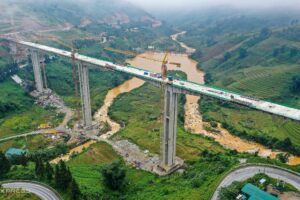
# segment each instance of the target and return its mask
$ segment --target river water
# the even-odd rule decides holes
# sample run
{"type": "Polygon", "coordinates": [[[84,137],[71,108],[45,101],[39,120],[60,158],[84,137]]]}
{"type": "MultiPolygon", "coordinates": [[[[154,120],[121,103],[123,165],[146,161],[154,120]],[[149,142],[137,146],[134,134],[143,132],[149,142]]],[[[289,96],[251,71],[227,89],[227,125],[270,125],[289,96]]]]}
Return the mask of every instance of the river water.
{"type": "MultiPolygon", "coordinates": [[[[279,152],[275,152],[267,148],[260,144],[243,140],[240,138],[232,135],[226,130],[219,126],[218,129],[219,133],[212,133],[205,130],[203,125],[209,125],[202,122],[202,118],[199,112],[198,105],[199,97],[188,95],[187,94],[185,108],[185,129],[195,134],[202,134],[213,138],[223,146],[229,149],[234,149],[240,152],[253,152],[258,151],[258,156],[275,158],[279,152]]],[[[107,121],[111,127],[110,131],[102,136],[105,139],[109,137],[120,130],[120,125],[109,118],[108,113],[109,108],[112,104],[115,98],[122,93],[128,92],[143,85],[144,81],[136,78],[132,78],[115,88],[109,91],[104,101],[104,104],[94,116],[96,121],[101,122],[107,121]]],[[[189,58],[189,55],[196,51],[183,43],[176,40],[179,35],[185,34],[185,31],[171,36],[173,40],[178,42],[182,47],[186,49],[186,54],[180,54],[170,53],[169,60],[173,62],[178,62],[182,64],[180,68],[170,65],[168,66],[168,70],[180,70],[186,73],[188,80],[203,84],[204,82],[204,72],[198,69],[197,68],[197,62],[189,58]]],[[[155,72],[160,72],[161,67],[159,62],[144,59],[140,57],[137,57],[127,62],[136,67],[155,72]]],[[[164,56],[164,53],[150,52],[146,52],[141,55],[158,60],[162,60],[164,56]]],[[[293,165],[300,164],[300,157],[290,157],[289,164],[293,165]]]]}

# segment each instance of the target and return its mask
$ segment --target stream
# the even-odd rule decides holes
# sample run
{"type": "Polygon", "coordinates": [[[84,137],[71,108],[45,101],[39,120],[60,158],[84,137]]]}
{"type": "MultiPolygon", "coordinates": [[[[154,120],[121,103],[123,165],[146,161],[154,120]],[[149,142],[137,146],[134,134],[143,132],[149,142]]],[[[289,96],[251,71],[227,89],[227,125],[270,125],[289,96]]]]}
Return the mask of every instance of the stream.
{"type": "MultiPolygon", "coordinates": [[[[284,152],[273,151],[257,143],[244,140],[231,134],[225,129],[224,129],[219,125],[217,129],[219,133],[215,133],[209,132],[204,129],[204,126],[209,124],[202,122],[202,118],[199,109],[198,101],[200,97],[188,95],[186,97],[186,103],[184,107],[185,111],[185,123],[184,125],[185,129],[195,134],[201,134],[213,138],[224,147],[230,149],[234,149],[240,152],[245,152],[252,153],[257,151],[259,156],[266,157],[275,158],[278,153],[282,153],[284,152]]],[[[111,120],[108,115],[108,111],[114,100],[119,95],[142,86],[144,81],[136,78],[132,78],[117,87],[110,90],[106,96],[103,106],[97,111],[94,117],[97,122],[107,122],[111,127],[110,131],[102,135],[100,138],[107,139],[120,130],[121,126],[117,123],[111,120]]],[[[186,73],[188,80],[202,84],[204,84],[204,77],[205,73],[197,68],[197,62],[189,58],[189,55],[193,53],[195,49],[189,47],[182,42],[177,41],[178,36],[185,34],[185,32],[181,32],[171,36],[172,39],[180,44],[180,46],[186,49],[186,53],[184,54],[170,53],[169,60],[173,62],[177,62],[181,63],[181,69],[171,65],[168,66],[168,70],[180,70],[186,73]]],[[[136,57],[133,59],[126,61],[132,65],[132,66],[159,73],[161,68],[159,62],[144,59],[140,57],[136,57]]],[[[147,52],[140,55],[158,60],[162,60],[164,56],[164,53],[151,52],[147,52]]],[[[300,164],[300,157],[290,156],[288,164],[293,165],[300,164]]]]}

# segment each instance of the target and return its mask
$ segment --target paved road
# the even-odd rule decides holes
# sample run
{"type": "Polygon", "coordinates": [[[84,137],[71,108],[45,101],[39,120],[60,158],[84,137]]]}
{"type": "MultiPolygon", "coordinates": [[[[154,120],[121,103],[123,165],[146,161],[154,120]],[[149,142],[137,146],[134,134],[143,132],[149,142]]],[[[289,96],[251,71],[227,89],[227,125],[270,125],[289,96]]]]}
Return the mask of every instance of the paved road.
{"type": "Polygon", "coordinates": [[[4,138],[0,139],[0,142],[4,141],[18,138],[27,136],[31,135],[40,134],[44,133],[45,130],[36,130],[38,131],[33,131],[28,133],[22,134],[17,135],[4,138]]]}
{"type": "Polygon", "coordinates": [[[60,112],[65,113],[65,116],[63,120],[60,125],[55,128],[46,129],[38,130],[27,133],[21,134],[0,139],[0,143],[1,142],[13,139],[24,137],[32,135],[41,134],[43,134],[50,130],[64,131],[65,132],[69,134],[71,134],[71,133],[68,129],[64,128],[66,127],[68,122],[72,119],[73,114],[74,114],[72,110],[66,106],[62,104],[61,107],[60,112]]]}
{"type": "Polygon", "coordinates": [[[6,183],[2,185],[4,189],[5,188],[21,188],[29,192],[33,193],[39,197],[43,200],[60,200],[60,198],[52,191],[46,187],[35,183],[21,182],[15,182],[11,183],[6,183]]]}
{"type": "Polygon", "coordinates": [[[246,167],[237,169],[225,177],[215,192],[212,198],[212,200],[218,200],[219,191],[221,187],[225,187],[231,185],[232,182],[237,181],[242,181],[247,179],[259,173],[264,173],[271,177],[282,180],[292,185],[299,190],[300,190],[300,174],[298,175],[292,173],[284,170],[273,167],[263,166],[248,166],[246,167]]]}

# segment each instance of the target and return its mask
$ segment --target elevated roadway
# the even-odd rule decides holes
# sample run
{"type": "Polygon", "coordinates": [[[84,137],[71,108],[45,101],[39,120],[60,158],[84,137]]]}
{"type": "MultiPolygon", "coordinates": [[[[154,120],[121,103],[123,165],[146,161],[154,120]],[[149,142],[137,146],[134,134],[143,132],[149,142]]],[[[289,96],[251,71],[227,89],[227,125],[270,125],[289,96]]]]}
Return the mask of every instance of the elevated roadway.
{"type": "MultiPolygon", "coordinates": [[[[90,57],[76,53],[74,58],[79,61],[97,66],[108,68],[134,76],[153,83],[158,84],[168,83],[179,93],[189,94],[196,95],[203,95],[227,101],[239,104],[256,109],[262,111],[281,116],[291,119],[295,120],[300,121],[300,110],[290,107],[257,99],[252,97],[246,96],[236,93],[221,89],[195,83],[187,81],[177,80],[170,82],[167,80],[163,80],[157,76],[153,76],[153,73],[145,71],[145,70],[129,66],[123,66],[115,64],[111,62],[106,61],[90,57]]],[[[55,54],[69,58],[72,58],[72,53],[68,51],[63,50],[51,47],[30,42],[22,41],[13,41],[19,44],[23,45],[29,48],[37,50],[55,54]]]]}
{"type": "Polygon", "coordinates": [[[161,139],[161,151],[159,168],[168,173],[170,173],[180,167],[180,163],[176,162],[176,141],[178,102],[178,94],[203,95],[242,105],[273,114],[300,121],[300,110],[293,108],[265,101],[252,97],[243,95],[225,90],[187,81],[167,79],[162,79],[160,74],[156,74],[136,67],[118,65],[110,62],[67,51],[35,43],[17,40],[11,40],[10,46],[12,52],[17,52],[17,46],[25,48],[30,50],[36,86],[38,93],[43,93],[44,89],[39,58],[39,53],[41,52],[59,55],[67,58],[71,58],[74,62],[78,64],[78,70],[83,118],[83,126],[88,129],[93,127],[92,120],[89,81],[89,65],[92,65],[128,74],[144,80],[158,87],[164,85],[164,114],[163,133],[161,139]]]}

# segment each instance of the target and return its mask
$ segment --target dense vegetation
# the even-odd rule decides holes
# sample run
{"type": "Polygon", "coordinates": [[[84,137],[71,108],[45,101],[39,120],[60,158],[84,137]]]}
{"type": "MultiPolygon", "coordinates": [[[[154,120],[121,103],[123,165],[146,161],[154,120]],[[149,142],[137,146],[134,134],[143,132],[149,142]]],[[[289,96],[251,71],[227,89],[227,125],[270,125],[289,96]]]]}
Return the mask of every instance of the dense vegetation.
{"type": "MultiPolygon", "coordinates": [[[[213,140],[199,135],[194,135],[184,130],[183,123],[184,119],[183,106],[185,102],[184,96],[180,96],[177,147],[177,155],[187,161],[183,174],[177,173],[167,177],[158,177],[150,173],[138,170],[126,165],[109,145],[102,142],[93,145],[79,154],[73,154],[71,159],[67,164],[51,165],[47,162],[55,157],[68,151],[69,147],[60,143],[50,142],[41,136],[37,136],[0,143],[0,150],[4,151],[12,146],[30,150],[28,163],[13,161],[13,165],[2,179],[24,179],[41,181],[56,187],[65,199],[75,199],[79,197],[90,199],[209,199],[222,176],[231,168],[238,164],[238,158],[247,158],[249,162],[264,162],[288,167],[277,160],[264,159],[224,149],[213,140]],[[117,160],[121,160],[116,164],[109,164],[117,160]]],[[[300,55],[299,26],[297,20],[287,17],[262,16],[258,17],[236,15],[230,10],[225,12],[216,10],[212,13],[201,12],[187,20],[183,18],[177,27],[188,32],[181,39],[198,50],[191,56],[200,62],[199,67],[205,70],[207,83],[262,98],[296,106],[300,106],[299,93],[299,63],[300,55]]],[[[150,46],[155,46],[156,50],[163,51],[167,49],[174,51],[183,51],[169,36],[174,31],[166,25],[154,29],[150,22],[141,20],[144,15],[152,17],[139,9],[131,7],[122,10],[113,2],[104,0],[104,5],[91,8],[81,7],[68,1],[61,2],[55,1],[39,3],[25,8],[28,13],[51,25],[70,23],[74,28],[63,31],[58,30],[51,33],[68,44],[72,44],[80,53],[93,57],[123,63],[127,57],[104,51],[105,46],[137,52],[143,52],[150,46]],[[104,17],[113,10],[114,14],[120,12],[129,16],[129,23],[124,23],[114,15],[112,21],[104,17]],[[107,34],[107,42],[101,43],[98,39],[100,34],[107,34]]],[[[300,140],[300,125],[295,122],[245,108],[210,99],[202,98],[200,108],[203,118],[215,125],[216,120],[235,135],[262,143],[271,148],[276,148],[295,153],[300,154],[297,144],[300,140]]],[[[110,110],[110,116],[125,127],[114,137],[127,139],[152,153],[158,154],[160,146],[161,118],[160,110],[162,103],[160,90],[146,83],[145,85],[129,93],[120,95],[110,110]]],[[[35,100],[7,77],[0,85],[0,138],[35,129],[38,124],[50,121],[54,124],[58,123],[53,110],[46,110],[32,104],[35,100]]],[[[55,60],[47,60],[47,77],[50,88],[60,95],[69,106],[75,107],[71,62],[58,56],[55,60]]],[[[117,73],[96,68],[90,68],[90,83],[93,113],[101,106],[108,90],[122,83],[131,77],[117,73]]],[[[22,70],[18,70],[18,75],[24,79],[33,80],[32,66],[30,65],[22,70]]],[[[50,40],[36,38],[32,40],[69,50],[66,46],[50,40]]],[[[8,60],[0,58],[0,72],[5,71],[8,60]]],[[[173,71],[173,75],[186,79],[184,74],[173,71]]],[[[289,168],[299,171],[299,166],[289,168]]],[[[283,157],[279,155],[278,160],[284,161],[283,157]]]]}
{"type": "Polygon", "coordinates": [[[257,175],[242,182],[234,182],[229,186],[221,189],[220,194],[221,199],[224,200],[231,200],[237,197],[241,192],[242,187],[247,183],[250,183],[256,186],[262,190],[266,191],[267,190],[267,186],[270,185],[274,186],[278,191],[283,192],[288,192],[290,191],[297,192],[297,189],[290,185],[277,180],[273,178],[271,178],[265,174],[257,174],[257,175]],[[265,179],[266,181],[262,184],[258,183],[261,179],[265,179]]]}
{"type": "MultiPolygon", "coordinates": [[[[299,32],[298,15],[288,14],[283,16],[281,12],[274,15],[265,16],[265,13],[255,12],[256,13],[245,12],[243,17],[227,13],[228,10],[220,8],[220,13],[215,16],[209,15],[216,12],[207,12],[200,22],[191,21],[178,25],[189,32],[180,39],[198,50],[191,56],[199,62],[198,66],[206,72],[205,79],[206,83],[211,85],[267,100],[300,108],[299,94],[300,44],[296,36],[299,32]],[[225,20],[224,16],[232,16],[225,20]],[[194,26],[187,26],[191,24],[192,22],[194,26]],[[209,25],[203,26],[206,22],[209,25]]],[[[298,145],[300,133],[300,124],[296,122],[245,108],[241,106],[237,106],[211,99],[202,98],[200,105],[200,112],[204,115],[204,119],[208,121],[216,121],[220,122],[233,133],[241,137],[261,143],[271,148],[275,148],[285,150],[296,154],[300,153],[298,145]]]]}
{"type": "Polygon", "coordinates": [[[200,106],[199,111],[203,113],[203,119],[206,121],[217,121],[221,123],[223,127],[227,129],[233,134],[245,139],[255,141],[264,145],[272,149],[279,149],[290,152],[290,153],[299,155],[300,152],[298,142],[300,138],[298,132],[299,127],[300,129],[300,124],[294,121],[286,119],[284,120],[280,117],[274,116],[237,105],[207,98],[203,98],[200,102],[200,106]]]}

